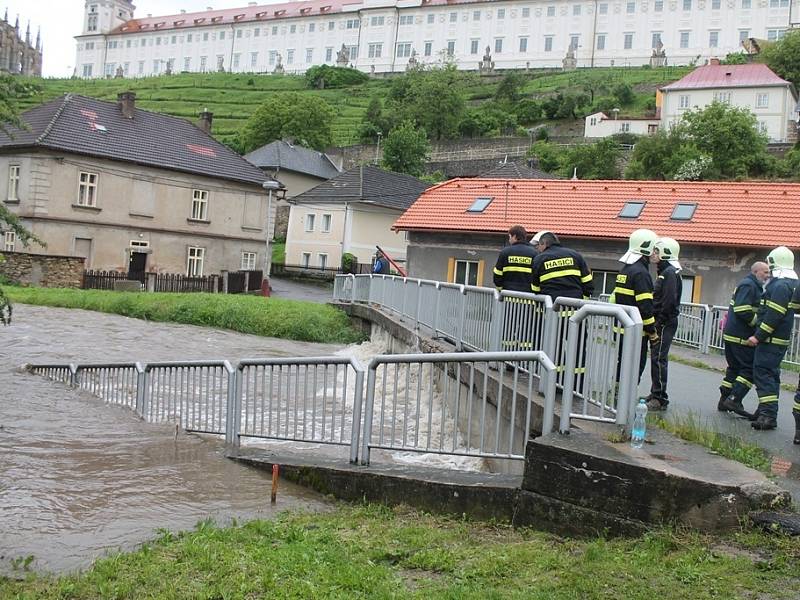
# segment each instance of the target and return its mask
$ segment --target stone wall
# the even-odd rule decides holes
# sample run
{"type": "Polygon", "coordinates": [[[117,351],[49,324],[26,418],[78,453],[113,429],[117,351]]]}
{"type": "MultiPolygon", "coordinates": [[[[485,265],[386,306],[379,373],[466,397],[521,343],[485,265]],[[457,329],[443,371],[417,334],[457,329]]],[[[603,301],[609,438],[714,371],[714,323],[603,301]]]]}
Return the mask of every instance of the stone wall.
{"type": "Polygon", "coordinates": [[[4,276],[13,282],[26,286],[32,286],[58,288],[80,288],[82,283],[84,268],[84,257],[54,256],[33,254],[18,252],[2,252],[0,263],[0,276],[4,276]]]}

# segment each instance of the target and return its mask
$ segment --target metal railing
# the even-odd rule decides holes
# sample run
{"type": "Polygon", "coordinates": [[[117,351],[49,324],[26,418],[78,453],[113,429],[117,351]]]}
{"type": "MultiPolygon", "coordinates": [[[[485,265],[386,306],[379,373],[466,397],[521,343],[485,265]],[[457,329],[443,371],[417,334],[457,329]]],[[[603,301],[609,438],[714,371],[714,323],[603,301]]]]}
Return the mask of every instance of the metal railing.
{"type": "MultiPolygon", "coordinates": [[[[381,275],[344,275],[351,282],[339,281],[334,289],[334,300],[346,302],[368,302],[396,315],[416,327],[427,327],[433,337],[449,340],[456,349],[480,352],[543,350],[556,363],[556,386],[573,385],[573,395],[583,401],[586,407],[593,404],[600,407],[598,419],[622,423],[620,414],[627,419],[630,406],[636,399],[638,372],[621,367],[622,358],[640,347],[640,337],[621,335],[631,320],[641,320],[635,307],[621,307],[612,314],[605,303],[565,298],[558,298],[555,303],[547,296],[513,292],[501,292],[488,288],[381,275]],[[596,315],[579,326],[577,334],[581,342],[577,362],[567,360],[568,341],[571,335],[568,319],[583,306],[589,307],[582,313],[596,315]],[[579,375],[568,384],[566,365],[572,365],[579,375]],[[631,380],[616,386],[618,376],[627,377],[631,380]],[[366,290],[357,294],[349,293],[351,289],[366,290]],[[627,315],[624,322],[617,317],[622,314],[627,315]],[[623,346],[634,348],[623,352],[623,346]]],[[[532,374],[539,379],[539,389],[543,391],[543,382],[537,367],[532,374]]],[[[527,365],[519,365],[520,370],[527,371],[527,365]]]]}
{"type": "Polygon", "coordinates": [[[487,352],[386,355],[373,358],[369,364],[364,411],[364,431],[361,455],[362,464],[369,464],[371,449],[519,460],[524,458],[525,446],[530,434],[534,393],[534,378],[526,376],[516,367],[510,374],[505,371],[505,360],[517,363],[537,363],[545,374],[545,405],[553,409],[555,405],[555,365],[542,351],[531,352],[495,353],[487,352]],[[489,377],[489,368],[497,368],[496,377],[489,377]]]}

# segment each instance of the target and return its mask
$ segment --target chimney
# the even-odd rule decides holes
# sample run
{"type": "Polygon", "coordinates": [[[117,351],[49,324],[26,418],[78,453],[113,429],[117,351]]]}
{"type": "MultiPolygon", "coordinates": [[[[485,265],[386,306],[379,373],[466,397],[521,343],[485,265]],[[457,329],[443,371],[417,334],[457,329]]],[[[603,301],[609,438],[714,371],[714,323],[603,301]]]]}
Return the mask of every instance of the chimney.
{"type": "Polygon", "coordinates": [[[718,58],[711,58],[709,62],[710,65],[719,66],[720,64],[720,59],[718,58]]]}
{"type": "Polygon", "coordinates": [[[213,113],[209,111],[206,107],[201,114],[198,123],[198,127],[206,133],[210,135],[211,133],[213,117],[213,113]]]}
{"type": "Polygon", "coordinates": [[[118,105],[123,116],[128,119],[133,119],[135,112],[135,106],[136,94],[130,90],[126,92],[122,92],[118,94],[118,105]]]}

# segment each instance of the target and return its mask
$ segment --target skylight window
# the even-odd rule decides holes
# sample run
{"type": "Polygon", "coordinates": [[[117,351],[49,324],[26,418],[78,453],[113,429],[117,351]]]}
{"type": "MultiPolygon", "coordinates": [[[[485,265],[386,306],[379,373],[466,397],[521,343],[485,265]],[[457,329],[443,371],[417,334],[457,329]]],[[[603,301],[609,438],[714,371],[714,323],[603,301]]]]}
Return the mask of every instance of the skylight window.
{"type": "Polygon", "coordinates": [[[480,213],[484,211],[492,201],[494,197],[477,197],[471,206],[467,210],[467,212],[476,213],[480,213]]]}
{"type": "Polygon", "coordinates": [[[687,221],[691,220],[697,207],[697,203],[678,203],[674,208],[671,216],[671,220],[687,221]]]}
{"type": "Polygon", "coordinates": [[[618,217],[622,218],[631,219],[635,219],[639,217],[646,203],[643,201],[629,201],[625,203],[622,209],[618,215],[618,217]]]}

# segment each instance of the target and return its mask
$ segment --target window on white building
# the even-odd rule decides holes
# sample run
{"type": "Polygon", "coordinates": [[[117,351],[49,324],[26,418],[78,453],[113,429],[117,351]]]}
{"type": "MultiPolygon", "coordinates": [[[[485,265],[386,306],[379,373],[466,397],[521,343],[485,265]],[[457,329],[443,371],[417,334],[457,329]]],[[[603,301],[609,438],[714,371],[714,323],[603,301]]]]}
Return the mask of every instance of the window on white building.
{"type": "Polygon", "coordinates": [[[311,64],[313,61],[313,48],[307,48],[306,51],[306,55],[305,60],[306,64],[311,64]]]}
{"type": "Polygon", "coordinates": [[[322,214],[322,220],[321,224],[322,228],[322,232],[329,233],[331,230],[332,214],[322,214]]]}
{"type": "Polygon", "coordinates": [[[96,173],[80,172],[79,175],[79,186],[77,202],[78,206],[85,206],[92,207],[96,206],[97,198],[98,175],[96,173]]]}
{"type": "Polygon", "coordinates": [[[145,63],[143,60],[138,62],[138,74],[141,75],[144,73],[145,63]]]}
{"type": "Polygon", "coordinates": [[[93,66],[92,64],[84,64],[82,74],[83,72],[83,77],[88,78],[92,78],[93,66]]]}
{"type": "Polygon", "coordinates": [[[716,102],[727,104],[730,104],[731,100],[731,92],[715,92],[712,99],[716,102]]]}
{"type": "Polygon", "coordinates": [[[253,252],[242,251],[241,256],[241,265],[240,269],[243,271],[250,271],[255,270],[257,261],[257,253],[253,252]]]}
{"type": "Polygon", "coordinates": [[[189,246],[187,253],[187,277],[202,277],[203,275],[205,248],[201,247],[193,247],[189,246]]]}
{"type": "Polygon", "coordinates": [[[310,266],[311,254],[310,252],[303,252],[302,255],[301,261],[301,265],[303,268],[307,268],[310,266]]]}
{"type": "Polygon", "coordinates": [[[758,129],[759,133],[767,135],[768,131],[768,127],[766,122],[764,121],[759,121],[758,124],[758,129]]]}
{"type": "Polygon", "coordinates": [[[207,57],[205,56],[201,56],[200,59],[200,68],[201,72],[205,72],[207,67],[207,57]]]}
{"type": "Polygon", "coordinates": [[[688,31],[681,31],[680,34],[680,40],[679,42],[680,48],[689,48],[690,32],[688,31]]]}
{"type": "Polygon", "coordinates": [[[316,217],[315,213],[307,213],[305,220],[305,232],[313,232],[315,228],[315,217],[316,217]]]}
{"type": "MultiPolygon", "coordinates": [[[[253,37],[260,37],[261,32],[261,28],[255,28],[253,31],[253,37]]],[[[313,31],[313,27],[314,25],[312,22],[309,26],[309,32],[313,31]]]]}
{"type": "Polygon", "coordinates": [[[624,49],[632,49],[633,44],[633,40],[634,34],[630,32],[626,33],[624,33],[624,49]]]}
{"type": "MultiPolygon", "coordinates": [[[[331,31],[335,29],[335,22],[331,21],[329,22],[328,23],[328,30],[331,31]]],[[[277,32],[277,27],[273,27],[273,34],[274,36],[277,32]]]]}
{"type": "MultiPolygon", "coordinates": [[[[291,34],[295,34],[297,29],[296,24],[292,24],[291,26],[290,24],[289,33],[291,34]]],[[[350,28],[356,28],[354,27],[347,27],[350,28]]]]}
{"type": "Polygon", "coordinates": [[[769,93],[758,93],[756,97],[756,108],[768,108],[769,104],[769,93]]]}
{"type": "Polygon", "coordinates": [[[546,13],[547,17],[555,17],[556,13],[556,7],[553,5],[551,5],[547,7],[547,9],[546,13]]]}
{"type": "Polygon", "coordinates": [[[573,16],[580,16],[582,11],[582,8],[580,4],[574,4],[572,8],[572,12],[573,16]]]}
{"type": "Polygon", "coordinates": [[[655,0],[654,5],[654,12],[663,12],[663,0],[655,0]]]}
{"type": "Polygon", "coordinates": [[[354,61],[357,59],[358,55],[358,47],[357,45],[347,46],[348,55],[350,61],[354,61]]]}
{"type": "Polygon", "coordinates": [[[690,96],[688,95],[681,95],[679,98],[679,108],[683,109],[687,109],[690,108],[690,96]]]}
{"type": "Polygon", "coordinates": [[[241,53],[234,53],[233,56],[233,69],[239,69],[240,67],[241,53]]]}
{"type": "Polygon", "coordinates": [[[628,122],[624,122],[620,124],[620,132],[625,133],[629,133],[630,131],[630,123],[628,122]]]}
{"type": "Polygon", "coordinates": [[[626,13],[631,14],[635,13],[635,2],[631,1],[630,1],[626,3],[626,13]]]}
{"type": "Polygon", "coordinates": [[[7,252],[13,252],[15,248],[16,237],[16,233],[13,231],[6,231],[3,235],[3,250],[7,252]]]}
{"type": "Polygon", "coordinates": [[[479,10],[475,10],[477,11],[473,11],[472,17],[473,21],[479,21],[481,17],[481,11],[479,10]]]}
{"type": "Polygon", "coordinates": [[[99,16],[91,14],[88,16],[87,27],[87,31],[96,31],[97,29],[98,17],[99,16]]]}
{"type": "Polygon", "coordinates": [[[454,40],[448,40],[447,45],[447,56],[449,57],[453,57],[455,53],[455,47],[456,41],[454,40]]]}
{"type": "Polygon", "coordinates": [[[20,165],[9,165],[7,202],[8,201],[14,202],[19,200],[20,170],[20,165]]]}
{"type": "Polygon", "coordinates": [[[189,57],[184,57],[183,66],[183,70],[186,71],[190,71],[191,65],[191,58],[189,57]]]}
{"type": "Polygon", "coordinates": [[[208,41],[209,39],[209,33],[207,32],[205,33],[203,33],[203,41],[208,41]]]}
{"type": "Polygon", "coordinates": [[[685,11],[690,11],[692,8],[692,0],[683,0],[682,4],[684,12],[685,11]]]}
{"type": "Polygon", "coordinates": [[[409,42],[402,42],[397,44],[396,51],[396,57],[401,58],[408,58],[411,54],[411,50],[412,44],[409,42]]]}
{"type": "Polygon", "coordinates": [[[553,36],[545,36],[544,39],[544,51],[547,52],[551,52],[553,47],[553,36]]]}
{"type": "Polygon", "coordinates": [[[412,15],[401,15],[399,18],[399,25],[413,25],[414,23],[414,16],[412,15]]]}
{"type": "Polygon", "coordinates": [[[718,47],[719,41],[719,31],[709,31],[709,47],[714,48],[718,47]]]}
{"type": "Polygon", "coordinates": [[[294,49],[287,49],[287,64],[293,64],[294,60],[294,49]]]}
{"type": "Polygon", "coordinates": [[[470,42],[470,54],[475,55],[477,55],[479,50],[479,40],[477,39],[472,39],[470,42]]]}
{"type": "Polygon", "coordinates": [[[208,212],[208,191],[195,189],[192,193],[191,216],[191,220],[200,220],[204,221],[207,220],[208,212]]]}
{"type": "Polygon", "coordinates": [[[87,42],[85,46],[85,49],[88,50],[93,50],[95,45],[94,42],[87,42]]]}
{"type": "Polygon", "coordinates": [[[450,23],[456,23],[458,20],[458,13],[455,12],[451,12],[449,15],[449,19],[450,23]]]}
{"type": "Polygon", "coordinates": [[[651,48],[657,48],[661,42],[661,38],[662,34],[661,32],[652,32],[651,37],[651,48]]]}
{"type": "Polygon", "coordinates": [[[606,3],[600,3],[598,6],[598,13],[601,15],[606,15],[608,12],[608,4],[606,3]]]}
{"type": "MultiPolygon", "coordinates": [[[[278,26],[273,26],[272,29],[272,35],[277,35],[278,33],[278,26]]],[[[333,28],[332,26],[328,28],[330,29],[334,29],[333,28]]],[[[332,23],[329,24],[332,25],[334,24],[332,23]]]]}
{"type": "Polygon", "coordinates": [[[767,32],[767,37],[768,41],[776,41],[783,38],[786,32],[784,29],[768,29],[767,32]]]}
{"type": "Polygon", "coordinates": [[[788,8],[790,4],[789,0],[770,0],[770,8],[788,8]]]}
{"type": "Polygon", "coordinates": [[[429,57],[432,55],[432,48],[433,42],[431,41],[426,41],[424,44],[424,56],[429,57]]]}
{"type": "Polygon", "coordinates": [[[712,8],[712,10],[720,10],[721,6],[721,0],[712,0],[711,6],[712,8]]]}
{"type": "Polygon", "coordinates": [[[384,17],[382,16],[373,16],[370,20],[370,24],[372,27],[383,26],[384,24],[384,17]]]}
{"type": "Polygon", "coordinates": [[[572,50],[577,50],[579,47],[579,36],[577,35],[571,35],[570,38],[570,46],[574,49],[572,50]]]}
{"type": "Polygon", "coordinates": [[[328,255],[324,253],[318,253],[319,268],[321,269],[325,269],[327,267],[328,255]]]}
{"type": "Polygon", "coordinates": [[[217,71],[221,71],[224,70],[224,62],[225,58],[224,55],[217,55],[217,71]]]}
{"type": "Polygon", "coordinates": [[[501,9],[503,8],[497,10],[497,19],[504,19],[505,17],[505,9],[501,9]]]}
{"type": "Polygon", "coordinates": [[[739,30],[739,41],[740,43],[750,37],[750,33],[749,30],[744,29],[746,30],[739,30]]]}
{"type": "Polygon", "coordinates": [[[113,77],[115,73],[116,68],[116,64],[114,63],[106,63],[105,68],[105,76],[108,77],[113,77]]]}
{"type": "Polygon", "coordinates": [[[527,51],[528,42],[528,38],[526,37],[520,37],[519,40],[519,52],[522,53],[526,53],[527,51]]]}
{"type": "MultiPolygon", "coordinates": [[[[435,15],[433,14],[428,14],[427,17],[427,23],[429,24],[433,24],[435,20],[435,15]]],[[[413,24],[413,19],[412,22],[413,24]]]]}
{"type": "Polygon", "coordinates": [[[361,22],[357,19],[348,19],[346,22],[346,29],[358,29],[361,22]]]}
{"type": "Polygon", "coordinates": [[[496,38],[495,41],[494,46],[494,50],[496,54],[498,54],[502,53],[503,47],[503,38],[496,38]]]}
{"type": "Polygon", "coordinates": [[[530,8],[528,7],[523,7],[522,10],[522,17],[525,18],[529,18],[530,16],[530,8]]]}
{"type": "Polygon", "coordinates": [[[598,34],[597,36],[596,49],[599,50],[605,50],[606,34],[598,34]]]}
{"type": "Polygon", "coordinates": [[[251,52],[250,59],[250,66],[252,67],[256,67],[258,63],[258,52],[251,52]]]}
{"type": "Polygon", "coordinates": [[[750,9],[751,7],[751,0],[741,0],[741,8],[744,9],[750,9]]]}
{"type": "Polygon", "coordinates": [[[275,65],[276,61],[277,53],[277,51],[271,50],[269,53],[268,64],[271,65],[275,65]]]}
{"type": "MultiPolygon", "coordinates": [[[[328,63],[332,61],[332,56],[333,48],[331,47],[326,47],[325,52],[325,62],[328,63]]],[[[270,60],[272,61],[272,51],[270,54],[270,60]]],[[[270,62],[270,64],[274,64],[273,62],[270,62]]]]}

